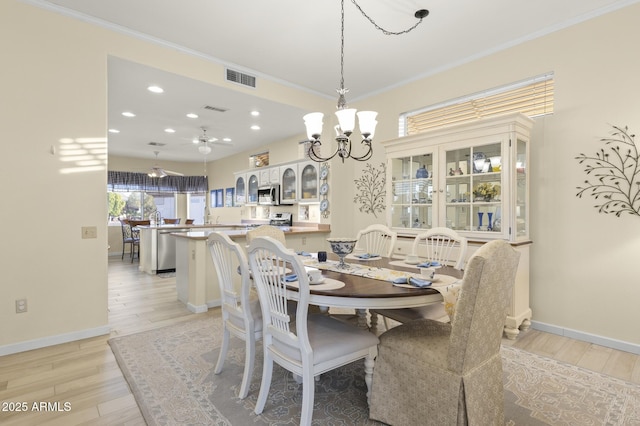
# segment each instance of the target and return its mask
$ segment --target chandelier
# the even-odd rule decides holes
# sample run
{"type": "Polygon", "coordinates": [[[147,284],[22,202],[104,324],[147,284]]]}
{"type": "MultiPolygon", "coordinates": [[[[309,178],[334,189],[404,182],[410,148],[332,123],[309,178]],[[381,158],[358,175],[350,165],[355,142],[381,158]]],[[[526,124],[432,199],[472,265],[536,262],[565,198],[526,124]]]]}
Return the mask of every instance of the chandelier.
{"type": "MultiPolygon", "coordinates": [[[[377,122],[376,118],[378,113],[374,111],[358,111],[353,108],[348,108],[345,96],[349,89],[344,88],[344,0],[341,0],[341,29],[340,86],[337,90],[338,98],[336,115],[339,124],[335,126],[337,147],[335,151],[328,157],[319,156],[321,144],[320,138],[322,131],[324,114],[320,112],[315,112],[307,114],[303,117],[309,142],[308,155],[314,162],[326,162],[337,156],[341,158],[343,163],[346,158],[351,158],[357,161],[367,161],[373,156],[372,142],[377,122]],[[352,154],[352,144],[350,139],[355,127],[356,116],[357,116],[362,137],[361,143],[364,148],[364,154],[357,156],[352,154]]],[[[407,33],[417,27],[430,12],[425,9],[417,10],[414,15],[419,21],[409,29],[398,32],[393,32],[383,29],[368,16],[354,0],[351,0],[358,9],[375,27],[386,35],[397,35],[407,33]]]]}

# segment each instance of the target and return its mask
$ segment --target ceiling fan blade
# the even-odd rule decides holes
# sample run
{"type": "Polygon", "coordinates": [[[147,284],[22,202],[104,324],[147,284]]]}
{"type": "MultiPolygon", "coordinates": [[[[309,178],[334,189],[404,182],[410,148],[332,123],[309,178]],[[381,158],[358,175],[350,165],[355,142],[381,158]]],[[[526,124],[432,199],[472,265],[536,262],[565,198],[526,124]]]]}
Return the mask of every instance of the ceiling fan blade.
{"type": "Polygon", "coordinates": [[[164,169],[166,170],[163,171],[168,175],[177,176],[186,176],[182,173],[173,171],[164,169]]]}

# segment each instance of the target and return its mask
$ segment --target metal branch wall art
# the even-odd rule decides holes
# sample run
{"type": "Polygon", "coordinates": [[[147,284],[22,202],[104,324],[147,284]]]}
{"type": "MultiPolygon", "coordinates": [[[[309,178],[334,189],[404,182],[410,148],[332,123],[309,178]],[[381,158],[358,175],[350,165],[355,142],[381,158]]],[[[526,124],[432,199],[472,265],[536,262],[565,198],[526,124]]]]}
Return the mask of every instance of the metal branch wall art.
{"type": "Polygon", "coordinates": [[[369,163],[367,163],[360,178],[355,180],[356,189],[359,194],[354,197],[354,202],[360,204],[359,211],[365,213],[372,214],[377,218],[377,213],[384,211],[385,207],[386,164],[382,162],[379,169],[374,167],[369,163]]]}
{"type": "Polygon", "coordinates": [[[640,157],[634,134],[630,134],[627,126],[623,127],[612,126],[611,137],[600,139],[607,146],[600,149],[593,157],[581,153],[576,159],[585,166],[584,170],[589,178],[584,181],[584,186],[578,188],[576,196],[580,198],[584,195],[590,195],[601,203],[595,206],[601,214],[615,214],[618,218],[624,213],[640,216],[640,157]]]}

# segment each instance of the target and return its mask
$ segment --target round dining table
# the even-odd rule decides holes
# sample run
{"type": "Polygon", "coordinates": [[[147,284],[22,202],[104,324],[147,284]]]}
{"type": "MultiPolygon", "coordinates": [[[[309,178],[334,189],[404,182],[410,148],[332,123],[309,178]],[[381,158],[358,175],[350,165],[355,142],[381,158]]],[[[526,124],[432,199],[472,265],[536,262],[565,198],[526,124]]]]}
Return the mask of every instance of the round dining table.
{"type": "MultiPolygon", "coordinates": [[[[430,287],[417,288],[408,288],[394,285],[390,282],[348,273],[329,270],[322,270],[322,275],[327,278],[343,282],[345,285],[341,288],[329,290],[320,290],[310,284],[310,295],[309,304],[317,305],[324,310],[332,307],[341,308],[354,308],[358,316],[358,327],[368,328],[366,313],[368,309],[391,309],[415,307],[442,302],[444,297],[435,289],[430,287]]],[[[398,266],[396,260],[394,265],[389,264],[395,259],[381,257],[375,260],[366,260],[348,259],[348,263],[354,263],[366,266],[384,268],[419,274],[419,268],[412,266],[398,266]]],[[[444,275],[458,278],[462,278],[462,271],[449,266],[445,266],[437,269],[437,275],[444,275]]],[[[297,289],[291,286],[287,291],[290,298],[297,299],[297,289]]],[[[377,325],[372,320],[372,326],[377,325]]],[[[334,258],[330,255],[329,259],[334,258]]]]}

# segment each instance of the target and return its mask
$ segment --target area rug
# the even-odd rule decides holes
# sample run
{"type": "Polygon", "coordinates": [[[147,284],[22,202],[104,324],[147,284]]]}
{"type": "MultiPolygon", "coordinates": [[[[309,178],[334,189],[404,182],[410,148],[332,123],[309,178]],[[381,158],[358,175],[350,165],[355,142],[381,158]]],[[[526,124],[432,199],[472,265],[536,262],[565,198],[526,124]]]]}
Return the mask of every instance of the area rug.
{"type": "MultiPolygon", "coordinates": [[[[163,328],[111,339],[109,343],[124,374],[147,423],[153,425],[298,425],[300,419],[301,387],[287,371],[275,365],[268,401],[262,414],[258,416],[253,412],[259,391],[262,366],[261,343],[257,347],[259,353],[248,397],[241,401],[237,396],[244,366],[244,344],[233,337],[222,374],[216,375],[212,372],[217,359],[221,338],[220,318],[207,316],[163,328]]],[[[504,346],[502,350],[505,390],[505,409],[507,425],[640,425],[640,387],[608,376],[565,364],[511,347],[504,346]]],[[[363,362],[357,362],[322,375],[316,383],[313,425],[380,425],[368,418],[363,362]]]]}

